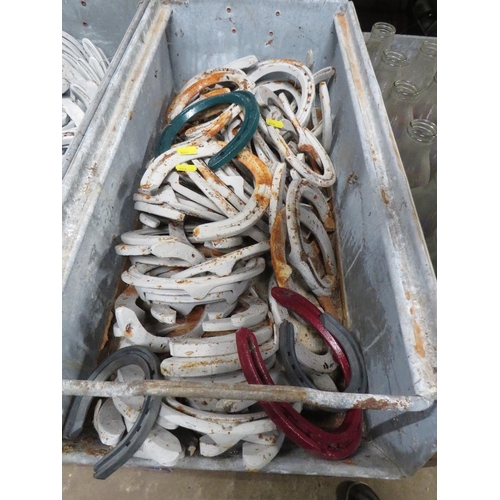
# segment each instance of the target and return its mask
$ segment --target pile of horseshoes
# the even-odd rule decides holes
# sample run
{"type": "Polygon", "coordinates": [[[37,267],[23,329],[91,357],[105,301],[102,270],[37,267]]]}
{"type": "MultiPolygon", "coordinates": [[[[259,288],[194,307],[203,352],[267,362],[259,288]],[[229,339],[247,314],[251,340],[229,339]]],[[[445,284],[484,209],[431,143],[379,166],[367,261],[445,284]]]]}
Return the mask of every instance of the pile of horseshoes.
{"type": "MultiPolygon", "coordinates": [[[[328,83],[336,76],[333,66],[312,72],[312,53],[308,53],[305,63],[288,59],[258,61],[253,55],[204,72],[189,80],[170,104],[154,158],[148,164],[133,199],[142,227],[122,234],[115,251],[132,263],[121,277],[127,286],[115,303],[113,332],[121,347],[108,360],[107,370],[114,366],[119,382],[155,378],[237,384],[269,384],[296,385],[330,391],[367,392],[366,372],[361,352],[353,336],[337,321],[329,300],[338,285],[334,240],[335,226],[331,201],[336,175],[330,155],[333,144],[333,120],[328,83]],[[127,361],[127,356],[143,360],[144,366],[127,361]]],[[[250,470],[260,470],[278,454],[285,438],[324,459],[343,460],[356,452],[362,437],[362,410],[348,410],[336,430],[322,430],[301,415],[302,405],[296,404],[202,398],[178,398],[116,397],[99,401],[92,420],[102,442],[115,448],[96,464],[96,477],[105,478],[133,455],[153,460],[163,466],[173,466],[189,452],[214,458],[241,444],[243,465],[250,470]],[[186,449],[172,431],[180,427],[194,432],[198,444],[186,449]]],[[[83,410],[76,397],[66,427],[66,436],[76,435],[83,410]]],[[[93,376],[98,381],[109,374],[98,369],[93,376]]]]}

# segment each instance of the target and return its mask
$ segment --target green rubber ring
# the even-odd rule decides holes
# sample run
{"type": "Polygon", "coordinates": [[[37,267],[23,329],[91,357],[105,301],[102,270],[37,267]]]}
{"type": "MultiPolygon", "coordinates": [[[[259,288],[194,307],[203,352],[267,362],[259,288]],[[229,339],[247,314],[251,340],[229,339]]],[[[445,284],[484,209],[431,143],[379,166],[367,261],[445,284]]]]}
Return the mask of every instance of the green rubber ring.
{"type": "Polygon", "coordinates": [[[260,115],[259,107],[255,97],[250,91],[235,91],[229,93],[207,98],[188,106],[167,125],[162,132],[159,140],[158,155],[159,155],[171,149],[173,140],[181,128],[191,119],[197,114],[220,104],[237,104],[243,108],[245,118],[236,136],[222,149],[208,161],[207,166],[214,171],[218,169],[231,160],[246,146],[253,136],[258,126],[260,115]]]}

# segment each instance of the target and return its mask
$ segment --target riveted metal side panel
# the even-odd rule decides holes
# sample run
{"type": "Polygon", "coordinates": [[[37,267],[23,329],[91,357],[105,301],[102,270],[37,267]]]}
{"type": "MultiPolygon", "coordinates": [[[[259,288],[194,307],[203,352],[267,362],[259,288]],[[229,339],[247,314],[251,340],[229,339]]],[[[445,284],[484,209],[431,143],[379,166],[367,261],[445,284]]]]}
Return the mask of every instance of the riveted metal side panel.
{"type": "MultiPolygon", "coordinates": [[[[336,17],[342,54],[351,63],[346,75],[350,86],[356,88],[353,112],[358,122],[364,123],[365,135],[358,150],[363,151],[364,160],[361,170],[359,161],[351,163],[348,171],[339,168],[336,203],[342,273],[346,300],[346,309],[350,326],[359,338],[369,373],[369,392],[374,394],[431,395],[436,392],[436,281],[421,232],[406,179],[374,74],[359,31],[351,32],[355,19],[354,10],[348,9],[347,15],[336,17]],[[357,43],[342,40],[343,36],[353,37],[357,43]]],[[[413,475],[436,451],[436,404],[424,411],[411,413],[366,411],[369,438],[397,463],[404,475],[413,475]]],[[[339,138],[336,143],[345,150],[347,141],[339,138]]],[[[339,162],[348,157],[345,151],[338,155],[339,162]]]]}

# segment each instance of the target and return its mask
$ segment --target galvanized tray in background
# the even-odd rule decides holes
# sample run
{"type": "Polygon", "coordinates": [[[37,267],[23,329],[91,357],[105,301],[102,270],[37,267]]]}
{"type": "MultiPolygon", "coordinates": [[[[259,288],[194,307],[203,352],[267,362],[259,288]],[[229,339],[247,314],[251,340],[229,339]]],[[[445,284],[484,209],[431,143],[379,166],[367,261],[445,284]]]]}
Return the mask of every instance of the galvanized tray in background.
{"type": "MultiPolygon", "coordinates": [[[[173,1],[144,13],[148,23],[138,28],[113,79],[122,91],[114,95],[113,112],[97,125],[107,147],[89,147],[85,152],[91,166],[84,177],[74,179],[73,190],[65,196],[63,227],[66,231],[63,260],[63,379],[84,379],[95,368],[101,344],[111,318],[113,301],[124,261],[113,252],[120,234],[135,225],[132,197],[163,122],[166,105],[187,80],[199,72],[249,54],[262,58],[294,58],[304,61],[308,49],[313,48],[317,69],[331,64],[337,68],[336,80],[330,83],[334,129],[334,145],[331,156],[337,172],[334,206],[339,240],[339,255],[347,325],[359,340],[367,365],[370,394],[410,398],[420,395],[427,403],[421,411],[412,411],[374,410],[365,411],[365,439],[356,454],[346,461],[332,462],[318,459],[296,447],[287,447],[262,471],[274,473],[318,474],[335,476],[397,478],[414,474],[436,452],[436,282],[406,179],[352,2],[326,0],[230,2],[219,0],[173,1]]],[[[175,467],[214,470],[245,470],[238,456],[230,453],[216,458],[186,457],[175,467]]],[[[102,448],[96,439],[77,443],[65,448],[62,459],[68,463],[96,463],[95,449],[102,448]]],[[[156,462],[134,458],[126,465],[158,468],[156,462]]],[[[64,399],[63,418],[68,402],[64,399]]]]}
{"type": "Polygon", "coordinates": [[[108,0],[104,2],[97,0],[62,0],[62,30],[68,33],[81,42],[82,38],[87,38],[104,51],[110,62],[110,66],[106,72],[96,95],[89,106],[71,144],[63,157],[62,174],[63,179],[70,167],[79,169],[79,162],[74,160],[76,152],[92,121],[112,77],[148,4],[149,0],[108,0]]]}

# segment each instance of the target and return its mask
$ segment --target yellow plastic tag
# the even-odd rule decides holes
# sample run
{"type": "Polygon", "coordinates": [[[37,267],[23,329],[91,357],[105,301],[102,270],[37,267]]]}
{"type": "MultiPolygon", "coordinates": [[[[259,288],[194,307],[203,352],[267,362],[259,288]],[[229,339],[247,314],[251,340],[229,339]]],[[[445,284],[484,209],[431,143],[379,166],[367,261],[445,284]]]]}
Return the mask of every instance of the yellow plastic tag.
{"type": "Polygon", "coordinates": [[[276,120],[268,118],[267,117],[266,122],[267,124],[279,129],[283,128],[283,122],[281,121],[276,120]]]}
{"type": "Polygon", "coordinates": [[[196,146],[183,146],[185,147],[180,147],[176,150],[178,154],[183,155],[185,155],[196,154],[197,152],[198,151],[196,146]]]}
{"type": "Polygon", "coordinates": [[[174,168],[179,171],[196,171],[197,169],[198,168],[194,165],[188,164],[179,164],[174,168]]]}

